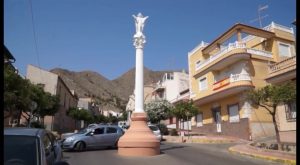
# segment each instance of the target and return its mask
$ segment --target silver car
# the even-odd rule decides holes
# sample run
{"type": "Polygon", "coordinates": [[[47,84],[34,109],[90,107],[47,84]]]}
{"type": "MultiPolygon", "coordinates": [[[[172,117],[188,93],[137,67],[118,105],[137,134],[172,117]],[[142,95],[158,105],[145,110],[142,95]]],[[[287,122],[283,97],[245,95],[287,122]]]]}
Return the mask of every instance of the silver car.
{"type": "Polygon", "coordinates": [[[149,124],[148,126],[152,131],[153,133],[160,142],[162,139],[162,137],[160,129],[155,125],[149,124]]]}
{"type": "Polygon", "coordinates": [[[69,149],[79,151],[83,151],[86,149],[92,148],[107,147],[117,147],[117,144],[119,139],[124,133],[124,132],[120,127],[112,125],[99,125],[92,127],[83,129],[76,133],[66,138],[67,139],[62,139],[62,148],[65,149],[69,149]]]}
{"type": "Polygon", "coordinates": [[[4,128],[4,165],[19,164],[42,165],[53,165],[62,163],[67,164],[67,163],[62,161],[63,155],[60,145],[56,140],[54,135],[49,131],[43,129],[27,128],[4,128]]]}

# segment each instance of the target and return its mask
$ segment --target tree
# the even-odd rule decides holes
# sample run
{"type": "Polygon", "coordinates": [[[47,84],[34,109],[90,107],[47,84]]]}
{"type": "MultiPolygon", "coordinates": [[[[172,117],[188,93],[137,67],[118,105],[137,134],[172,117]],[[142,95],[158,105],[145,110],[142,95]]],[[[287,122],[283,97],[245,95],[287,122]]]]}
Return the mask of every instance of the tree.
{"type": "Polygon", "coordinates": [[[147,114],[148,118],[148,119],[151,123],[156,124],[160,123],[161,120],[165,120],[169,118],[170,116],[170,111],[172,107],[172,103],[171,105],[167,100],[154,100],[156,101],[149,102],[149,103],[145,105],[145,110],[147,114]]]}
{"type": "Polygon", "coordinates": [[[189,121],[193,116],[197,115],[198,111],[198,110],[194,105],[192,100],[191,100],[187,102],[181,102],[177,103],[173,109],[171,110],[171,114],[176,117],[179,121],[183,120],[183,122],[185,121],[189,121]]]}
{"type": "Polygon", "coordinates": [[[101,114],[100,115],[94,116],[94,121],[98,123],[107,123],[108,122],[108,118],[105,116],[101,114]]]}
{"type": "Polygon", "coordinates": [[[124,110],[121,115],[118,119],[120,121],[126,121],[128,118],[128,111],[126,111],[124,110]]]}
{"type": "Polygon", "coordinates": [[[42,88],[37,85],[32,84],[29,80],[23,78],[17,74],[10,68],[5,66],[4,69],[4,111],[8,112],[8,115],[4,116],[4,118],[12,117],[16,117],[19,125],[20,119],[22,115],[29,124],[29,122],[33,116],[39,117],[43,117],[46,115],[52,115],[56,113],[58,109],[59,105],[59,99],[57,96],[53,96],[49,93],[44,91],[42,88]],[[38,106],[34,109],[31,108],[34,101],[38,106]]]}
{"type": "Polygon", "coordinates": [[[80,109],[72,107],[72,108],[69,109],[67,113],[68,116],[72,117],[75,121],[75,129],[77,124],[77,121],[83,120],[85,122],[90,123],[94,122],[94,118],[90,112],[89,111],[89,110],[84,109],[80,109]]]}
{"type": "Polygon", "coordinates": [[[15,117],[17,117],[18,121],[18,126],[19,124],[20,119],[22,112],[23,111],[28,111],[30,107],[31,103],[30,96],[30,87],[29,89],[30,84],[28,80],[25,80],[17,74],[9,67],[5,66],[4,69],[4,110],[9,114],[3,117],[6,118],[11,117],[11,119],[15,117]]]}
{"type": "Polygon", "coordinates": [[[252,105],[261,107],[263,108],[271,115],[275,130],[277,142],[280,150],[282,150],[282,147],[280,139],[278,127],[276,119],[277,107],[282,104],[289,104],[296,101],[296,85],[293,83],[289,82],[281,85],[268,85],[264,87],[259,89],[254,90],[256,89],[251,90],[247,93],[246,98],[250,101],[252,105]]]}

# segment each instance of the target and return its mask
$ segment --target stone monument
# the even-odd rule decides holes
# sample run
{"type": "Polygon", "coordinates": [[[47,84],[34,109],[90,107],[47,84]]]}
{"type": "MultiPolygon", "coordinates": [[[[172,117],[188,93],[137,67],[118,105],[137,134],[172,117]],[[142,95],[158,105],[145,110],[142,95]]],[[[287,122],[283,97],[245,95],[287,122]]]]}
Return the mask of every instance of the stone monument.
{"type": "Polygon", "coordinates": [[[129,129],[125,133],[119,140],[118,145],[118,154],[124,156],[152,156],[160,154],[160,142],[155,136],[148,126],[147,123],[147,116],[144,110],[144,91],[143,68],[143,48],[146,41],[143,31],[145,23],[145,21],[148,17],[144,17],[140,12],[137,16],[133,15],[135,22],[136,32],[133,37],[134,41],[133,45],[135,46],[136,50],[136,61],[135,84],[135,109],[131,117],[131,124],[129,129]]]}

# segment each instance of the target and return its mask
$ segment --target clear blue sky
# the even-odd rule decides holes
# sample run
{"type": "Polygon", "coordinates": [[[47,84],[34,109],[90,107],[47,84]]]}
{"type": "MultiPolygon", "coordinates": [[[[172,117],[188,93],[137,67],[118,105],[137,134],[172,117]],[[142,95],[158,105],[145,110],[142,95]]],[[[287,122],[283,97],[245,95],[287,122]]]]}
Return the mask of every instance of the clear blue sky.
{"type": "Polygon", "coordinates": [[[148,17],[144,31],[147,41],[144,50],[144,65],[153,70],[188,69],[187,54],[202,41],[210,42],[238,22],[258,27],[259,22],[249,22],[258,17],[257,11],[258,5],[268,5],[267,9],[262,11],[261,16],[268,15],[262,22],[263,26],[269,25],[272,21],[290,27],[292,22],[296,19],[296,0],[27,0],[4,0],[4,43],[16,59],[15,65],[22,75],[26,75],[26,65],[32,64],[48,70],[59,67],[74,71],[90,70],[97,72],[110,79],[114,79],[135,66],[135,49],[132,44],[132,37],[135,31],[133,15],[139,12],[148,17]],[[35,30],[36,36],[38,56],[35,49],[33,26],[35,30]],[[32,2],[32,14],[30,8],[30,1],[32,2]],[[34,26],[31,22],[33,13],[34,26]]]}

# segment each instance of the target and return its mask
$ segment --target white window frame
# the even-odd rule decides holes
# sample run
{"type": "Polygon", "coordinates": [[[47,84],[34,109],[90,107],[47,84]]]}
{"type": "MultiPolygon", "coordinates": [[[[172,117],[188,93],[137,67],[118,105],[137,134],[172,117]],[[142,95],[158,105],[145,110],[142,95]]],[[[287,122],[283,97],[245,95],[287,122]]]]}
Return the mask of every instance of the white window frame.
{"type": "Polygon", "coordinates": [[[200,91],[207,90],[208,89],[208,85],[207,78],[206,76],[199,78],[198,83],[199,81],[199,89],[200,91]],[[204,87],[201,86],[201,80],[202,80],[205,79],[206,81],[206,86],[204,87]]]}
{"type": "Polygon", "coordinates": [[[282,42],[278,42],[278,53],[279,57],[291,57],[292,56],[291,45],[287,43],[282,42]],[[288,48],[288,55],[281,55],[280,52],[280,47],[281,45],[289,47],[288,48]]]}
{"type": "Polygon", "coordinates": [[[230,119],[228,119],[230,123],[236,123],[240,122],[239,107],[239,105],[237,104],[232,104],[227,106],[228,108],[228,118],[230,119]],[[237,113],[238,119],[237,120],[233,120],[230,112],[232,111],[230,111],[231,109],[229,108],[234,106],[237,106],[237,113]]]}
{"type": "Polygon", "coordinates": [[[286,104],[284,105],[286,114],[286,120],[289,121],[295,121],[296,119],[296,113],[297,111],[296,106],[296,102],[291,102],[293,103],[286,104]]]}

